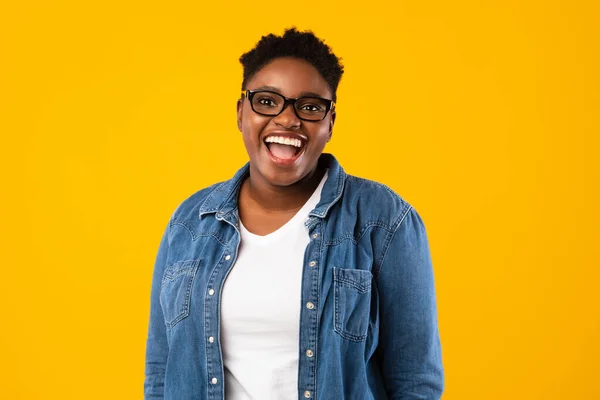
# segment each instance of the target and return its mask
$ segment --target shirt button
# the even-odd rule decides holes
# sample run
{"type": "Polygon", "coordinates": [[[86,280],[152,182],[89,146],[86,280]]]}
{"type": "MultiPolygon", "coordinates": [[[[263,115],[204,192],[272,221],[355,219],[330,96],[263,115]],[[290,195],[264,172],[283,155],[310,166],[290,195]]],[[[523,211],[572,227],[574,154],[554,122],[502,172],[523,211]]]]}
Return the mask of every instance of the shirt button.
{"type": "Polygon", "coordinates": [[[311,396],[311,392],[309,391],[305,391],[304,393],[304,397],[306,398],[310,398],[311,396]]]}
{"type": "Polygon", "coordinates": [[[312,349],[311,351],[310,349],[306,351],[306,355],[309,357],[313,357],[313,354],[314,356],[312,349]]]}
{"type": "Polygon", "coordinates": [[[318,233],[316,233],[312,235],[312,238],[315,239],[318,237],[318,233]]]}
{"type": "Polygon", "coordinates": [[[312,302],[308,302],[306,305],[307,308],[312,310],[313,309],[315,308],[314,304],[312,302]]]}
{"type": "Polygon", "coordinates": [[[217,378],[215,377],[213,377],[211,381],[213,385],[214,384],[217,384],[218,382],[217,378]]]}
{"type": "Polygon", "coordinates": [[[231,258],[230,254],[229,256],[228,254],[225,258],[225,260],[230,260],[231,258]]]}
{"type": "Polygon", "coordinates": [[[208,293],[210,296],[214,295],[215,292],[214,289],[209,289],[208,293]]]}
{"type": "Polygon", "coordinates": [[[210,336],[212,337],[208,337],[210,338],[208,339],[210,343],[213,343],[214,341],[214,337],[210,336]]]}
{"type": "Polygon", "coordinates": [[[316,262],[315,261],[311,261],[309,264],[310,267],[312,267],[316,266],[316,262]]]}

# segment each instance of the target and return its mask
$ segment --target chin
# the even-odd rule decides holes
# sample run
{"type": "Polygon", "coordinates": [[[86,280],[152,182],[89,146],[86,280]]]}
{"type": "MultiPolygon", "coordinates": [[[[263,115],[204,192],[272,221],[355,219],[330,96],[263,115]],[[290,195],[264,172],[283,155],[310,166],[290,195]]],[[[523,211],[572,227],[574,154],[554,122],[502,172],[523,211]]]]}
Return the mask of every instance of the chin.
{"type": "Polygon", "coordinates": [[[267,167],[266,170],[260,170],[261,174],[265,179],[268,182],[272,185],[285,187],[290,186],[298,182],[304,178],[305,174],[298,170],[288,171],[278,171],[267,167]]]}

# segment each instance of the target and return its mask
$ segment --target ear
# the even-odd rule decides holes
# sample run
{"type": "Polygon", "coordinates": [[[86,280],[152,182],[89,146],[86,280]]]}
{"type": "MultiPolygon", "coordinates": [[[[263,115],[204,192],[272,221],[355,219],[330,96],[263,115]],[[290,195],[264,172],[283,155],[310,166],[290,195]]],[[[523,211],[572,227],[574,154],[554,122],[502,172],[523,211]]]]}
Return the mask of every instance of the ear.
{"type": "Polygon", "coordinates": [[[242,129],[242,125],[243,109],[243,98],[239,98],[237,102],[237,121],[238,129],[241,133],[242,129]]]}
{"type": "Polygon", "coordinates": [[[331,113],[331,116],[329,130],[329,136],[327,141],[328,143],[331,139],[333,131],[333,127],[335,122],[336,117],[336,113],[334,109],[331,113]]]}

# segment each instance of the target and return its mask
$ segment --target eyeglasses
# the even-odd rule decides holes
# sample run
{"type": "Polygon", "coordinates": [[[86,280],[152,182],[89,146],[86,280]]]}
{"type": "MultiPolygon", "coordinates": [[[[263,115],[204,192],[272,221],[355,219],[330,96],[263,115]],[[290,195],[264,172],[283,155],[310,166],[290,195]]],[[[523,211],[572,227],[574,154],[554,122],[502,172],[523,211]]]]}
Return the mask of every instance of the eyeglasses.
{"type": "Polygon", "coordinates": [[[309,96],[305,96],[297,98],[288,98],[276,92],[265,90],[246,90],[242,92],[242,96],[246,96],[251,104],[252,110],[258,114],[266,116],[276,116],[283,112],[287,104],[292,104],[295,113],[298,118],[302,120],[315,122],[323,120],[329,111],[335,109],[335,101],[318,97],[309,96]]]}

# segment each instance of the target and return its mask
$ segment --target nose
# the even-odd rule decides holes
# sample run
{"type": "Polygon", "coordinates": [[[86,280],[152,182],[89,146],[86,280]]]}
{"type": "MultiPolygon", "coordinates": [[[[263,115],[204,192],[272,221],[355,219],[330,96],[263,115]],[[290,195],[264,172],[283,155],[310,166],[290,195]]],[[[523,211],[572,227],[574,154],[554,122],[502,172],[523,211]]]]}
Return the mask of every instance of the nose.
{"type": "Polygon", "coordinates": [[[277,125],[285,129],[290,129],[297,128],[301,125],[301,120],[297,116],[295,112],[293,104],[288,103],[284,105],[284,109],[281,113],[273,118],[273,122],[277,125]]]}

